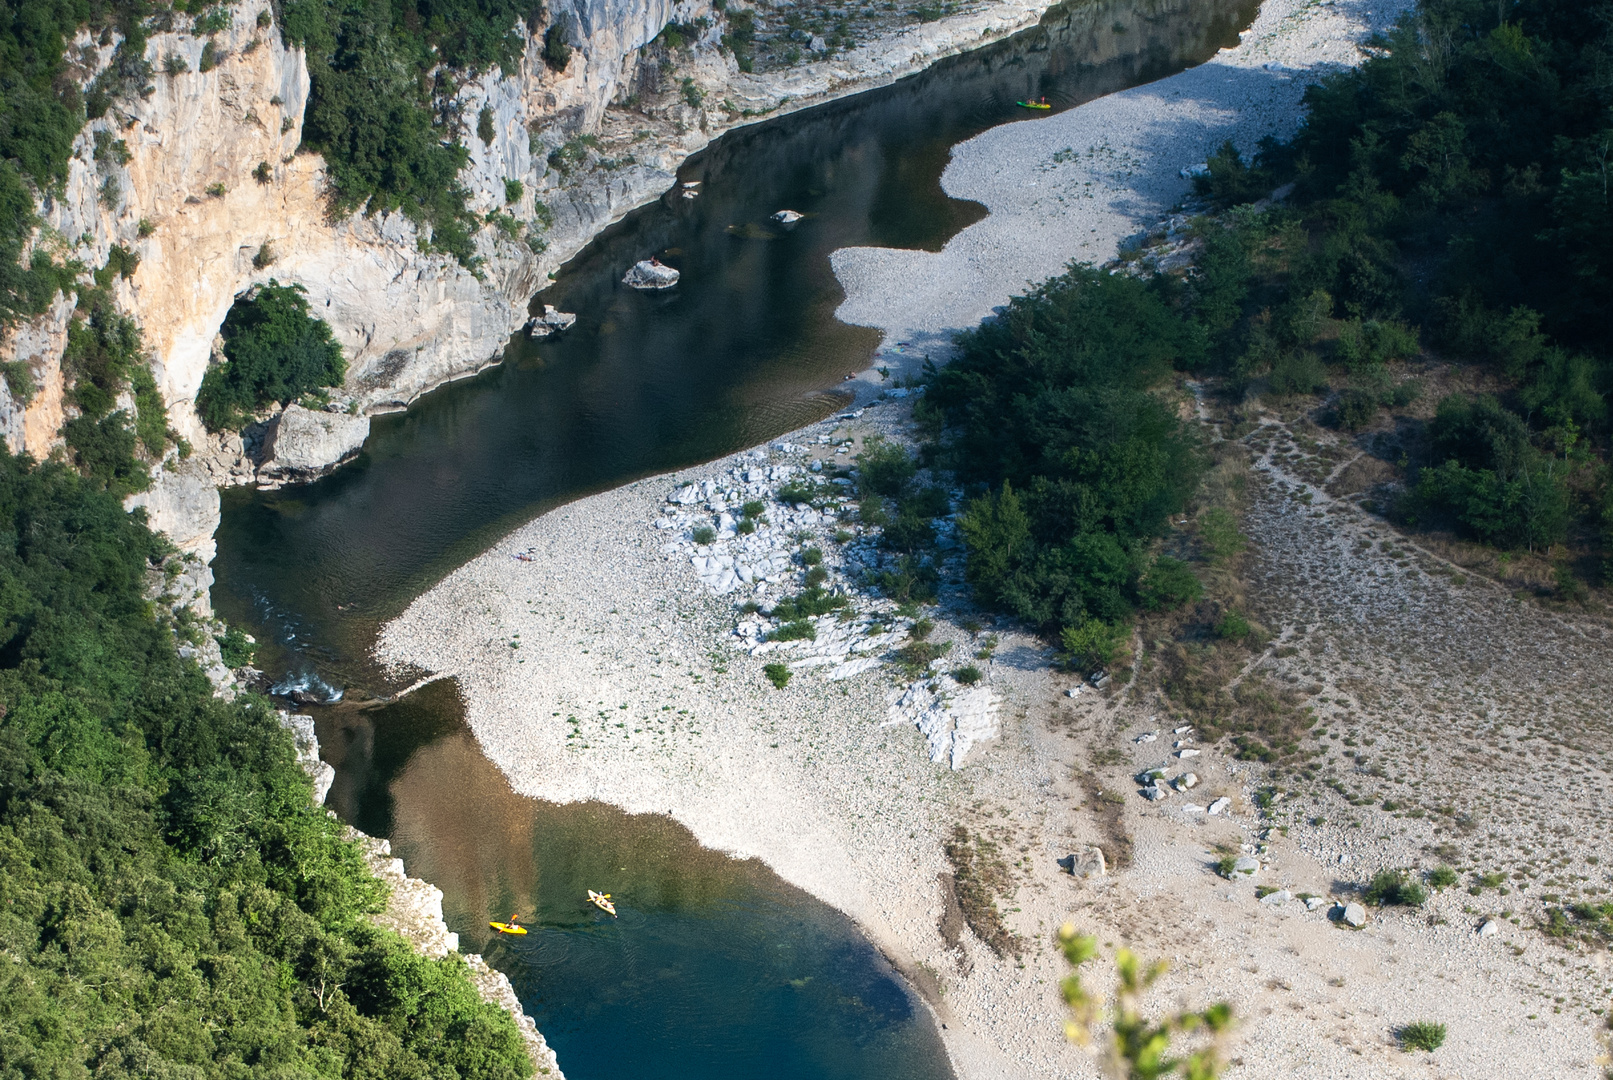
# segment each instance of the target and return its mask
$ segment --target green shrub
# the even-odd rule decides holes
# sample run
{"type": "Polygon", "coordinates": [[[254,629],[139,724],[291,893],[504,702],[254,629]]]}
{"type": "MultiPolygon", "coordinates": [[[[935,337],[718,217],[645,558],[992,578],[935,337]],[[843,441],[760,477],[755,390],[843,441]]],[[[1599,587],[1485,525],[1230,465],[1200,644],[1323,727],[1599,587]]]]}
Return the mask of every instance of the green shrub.
{"type": "Polygon", "coordinates": [[[906,448],[875,434],[865,440],[863,451],[857,457],[858,470],[857,487],[859,494],[865,497],[872,495],[895,499],[901,495],[905,486],[915,475],[918,466],[906,448]]]}
{"type": "Polygon", "coordinates": [[[696,545],[710,545],[716,538],[716,530],[710,526],[702,525],[694,528],[691,533],[691,538],[696,545]]]}
{"type": "Polygon", "coordinates": [[[1436,889],[1443,889],[1455,884],[1458,879],[1458,875],[1452,868],[1445,866],[1439,866],[1428,872],[1427,877],[1429,885],[1436,889]]]}
{"type": "Polygon", "coordinates": [[[1154,611],[1175,609],[1196,602],[1203,594],[1202,584],[1186,562],[1167,556],[1162,556],[1154,560],[1139,581],[1138,589],[1139,597],[1144,607],[1154,611]]]}
{"type": "Polygon", "coordinates": [[[913,641],[896,650],[893,655],[896,665],[910,678],[917,678],[928,673],[933,662],[946,654],[947,647],[937,643],[922,641],[913,641]]]}
{"type": "Polygon", "coordinates": [[[915,603],[928,603],[936,598],[940,575],[933,565],[910,554],[904,554],[897,558],[893,566],[873,574],[870,583],[886,597],[900,604],[915,603]]]}
{"type": "Polygon", "coordinates": [[[217,636],[216,640],[220,647],[223,661],[228,668],[238,668],[251,664],[255,657],[257,647],[239,627],[230,626],[223,635],[217,636]]]}
{"type": "Polygon", "coordinates": [[[767,640],[773,641],[816,640],[816,629],[814,624],[806,618],[799,618],[783,624],[767,635],[767,640]]]}
{"type": "Polygon", "coordinates": [[[1129,635],[1129,628],[1123,625],[1106,623],[1097,619],[1089,618],[1079,624],[1065,627],[1060,636],[1060,642],[1071,664],[1081,670],[1094,671],[1108,667],[1129,635]]]}
{"type": "Polygon", "coordinates": [[[1379,906],[1401,905],[1406,906],[1420,906],[1427,900],[1427,891],[1421,884],[1410,879],[1402,872],[1386,870],[1376,873],[1363,891],[1363,897],[1367,903],[1379,906]]]}
{"type": "Polygon", "coordinates": [[[221,32],[230,26],[230,10],[228,5],[220,4],[206,9],[194,20],[191,33],[196,36],[204,36],[221,32]]]}
{"type": "Polygon", "coordinates": [[[884,521],[881,539],[883,545],[890,550],[914,554],[927,550],[934,544],[936,535],[933,523],[913,510],[904,506],[898,512],[894,518],[888,518],[884,521]]]}
{"type": "Polygon", "coordinates": [[[1326,388],[1328,384],[1327,372],[1319,357],[1311,351],[1299,351],[1284,354],[1274,361],[1268,380],[1268,386],[1273,393],[1282,395],[1311,394],[1326,388]]]}
{"type": "Polygon", "coordinates": [[[728,30],[721,36],[721,46],[733,54],[741,71],[750,72],[754,67],[755,13],[748,9],[726,10],[725,4],[724,13],[728,30]]]}
{"type": "Polygon", "coordinates": [[[778,502],[789,505],[800,504],[817,505],[828,493],[828,485],[821,482],[806,482],[790,481],[778,489],[775,495],[778,502]]]}
{"type": "Polygon", "coordinates": [[[524,186],[521,180],[513,178],[506,178],[504,182],[506,205],[518,203],[524,195],[524,186]]]}
{"type": "MultiPolygon", "coordinates": [[[[119,494],[146,489],[151,479],[139,456],[142,445],[153,458],[164,451],[167,436],[166,413],[148,364],[139,327],[104,299],[94,298],[88,318],[75,318],[68,326],[68,341],[63,358],[65,373],[72,378],[70,398],[81,414],[64,424],[61,432],[75,466],[97,485],[119,494]],[[125,389],[131,390],[135,401],[135,416],[114,407],[125,389]]],[[[115,266],[110,262],[96,278],[110,280],[115,266]]]]}
{"type": "Polygon", "coordinates": [[[850,602],[846,595],[830,594],[821,588],[821,582],[811,582],[805,590],[792,597],[787,597],[778,601],[769,613],[771,617],[787,622],[794,620],[826,615],[849,606],[850,602]]]}
{"type": "Polygon", "coordinates": [[[978,667],[973,665],[968,665],[954,670],[951,674],[955,681],[965,686],[977,684],[982,677],[982,673],[978,667]]]}
{"type": "Polygon", "coordinates": [[[31,402],[38,388],[29,364],[23,361],[0,362],[0,374],[12,399],[25,406],[31,402]]]}
{"type": "Polygon", "coordinates": [[[197,396],[197,412],[210,431],[234,429],[271,403],[287,404],[323,388],[341,385],[347,366],[326,322],[311,315],[302,286],[281,286],[273,279],[238,298],[226,316],[221,329],[226,362],[208,368],[197,396]]]}
{"type": "Polygon", "coordinates": [[[569,66],[572,50],[566,39],[566,31],[563,25],[558,22],[546,31],[544,38],[544,47],[543,54],[546,65],[556,72],[564,72],[569,66]]]}
{"type": "Polygon", "coordinates": [[[484,105],[479,112],[476,130],[478,137],[484,145],[491,145],[496,135],[493,110],[488,106],[484,105]]]}
{"type": "Polygon", "coordinates": [[[1222,639],[1242,641],[1250,637],[1253,629],[1247,619],[1240,613],[1236,611],[1227,611],[1216,625],[1216,635],[1222,639]]]}
{"type": "Polygon", "coordinates": [[[198,65],[198,70],[203,73],[211,72],[226,56],[213,40],[209,40],[204,44],[198,65]]]}
{"type": "Polygon", "coordinates": [[[1418,1050],[1432,1052],[1440,1048],[1446,1039],[1447,1029],[1445,1024],[1428,1021],[1418,1021],[1398,1027],[1394,1033],[1403,1050],[1409,1052],[1418,1050]]]}
{"type": "Polygon", "coordinates": [[[912,623],[909,628],[909,636],[916,641],[926,640],[934,629],[934,622],[928,618],[919,618],[912,623]]]}
{"type": "Polygon", "coordinates": [[[1343,430],[1353,432],[1363,429],[1375,420],[1381,405],[1380,395],[1372,391],[1351,387],[1341,392],[1331,412],[1331,424],[1343,430]]]}
{"type": "Polygon", "coordinates": [[[1371,320],[1349,319],[1340,324],[1340,334],[1337,345],[1339,358],[1354,369],[1370,366],[1380,366],[1390,361],[1415,357],[1420,350],[1419,337],[1416,329],[1397,319],[1371,320]]]}
{"type": "Polygon", "coordinates": [[[763,669],[765,677],[779,690],[784,689],[790,681],[792,673],[784,663],[767,663],[763,669]]]}
{"type": "Polygon", "coordinates": [[[751,519],[756,519],[761,517],[766,511],[766,506],[765,502],[758,500],[746,501],[741,508],[741,513],[744,518],[751,519]]]}
{"type": "Polygon", "coordinates": [[[1229,140],[1207,159],[1208,171],[1192,178],[1196,193],[1207,198],[1217,207],[1224,208],[1253,202],[1265,196],[1276,184],[1266,170],[1246,164],[1234,144],[1229,140]]]}
{"type": "Polygon", "coordinates": [[[806,549],[802,552],[801,559],[802,563],[808,567],[817,566],[822,562],[823,554],[820,548],[814,546],[806,549]]]}
{"type": "Polygon", "coordinates": [[[1430,428],[1436,465],[1422,471],[1410,503],[1415,519],[1449,517],[1464,531],[1485,542],[1504,547],[1542,548],[1561,540],[1566,533],[1572,509],[1566,464],[1534,447],[1527,426],[1492,396],[1473,398],[1457,394],[1442,399],[1430,428]]]}

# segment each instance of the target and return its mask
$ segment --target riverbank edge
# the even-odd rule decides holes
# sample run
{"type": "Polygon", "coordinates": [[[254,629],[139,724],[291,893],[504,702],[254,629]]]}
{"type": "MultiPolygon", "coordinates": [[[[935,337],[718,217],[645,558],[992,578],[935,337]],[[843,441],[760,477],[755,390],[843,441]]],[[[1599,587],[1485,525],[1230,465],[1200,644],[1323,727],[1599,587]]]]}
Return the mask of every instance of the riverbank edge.
{"type": "MultiPolygon", "coordinates": [[[[408,875],[404,862],[393,855],[390,842],[346,825],[343,831],[345,838],[359,846],[369,871],[388,888],[386,908],[369,919],[374,926],[397,933],[420,955],[437,961],[459,951],[459,936],[447,927],[442,908],[443,890],[425,880],[408,875]]],[[[565,1080],[556,1056],[530,1016],[523,1009],[508,977],[490,966],[480,954],[459,953],[468,967],[468,979],[482,1000],[506,1011],[513,1018],[537,1076],[565,1080]]],[[[323,807],[335,777],[334,768],[323,761],[312,716],[280,712],[281,723],[292,736],[299,763],[312,780],[314,805],[323,807]]]]}
{"type": "MultiPolygon", "coordinates": [[[[746,75],[743,92],[777,102],[759,114],[711,124],[701,133],[707,137],[696,146],[681,140],[655,146],[655,152],[675,160],[668,170],[629,172],[626,195],[603,217],[592,223],[592,229],[558,246],[556,276],[595,242],[599,235],[667,195],[685,163],[728,134],[885,87],[925,71],[939,62],[975,51],[1036,27],[1053,8],[1084,0],[994,0],[975,9],[901,31],[852,50],[847,61],[824,60],[759,75],[746,75]],[[786,92],[796,85],[823,87],[798,95],[786,92]],[[948,41],[935,47],[935,38],[948,41]],[[906,53],[906,59],[892,59],[906,53]]],[[[435,391],[474,377],[505,362],[502,353],[425,383],[409,398],[364,410],[367,417],[402,413],[435,391]]]]}

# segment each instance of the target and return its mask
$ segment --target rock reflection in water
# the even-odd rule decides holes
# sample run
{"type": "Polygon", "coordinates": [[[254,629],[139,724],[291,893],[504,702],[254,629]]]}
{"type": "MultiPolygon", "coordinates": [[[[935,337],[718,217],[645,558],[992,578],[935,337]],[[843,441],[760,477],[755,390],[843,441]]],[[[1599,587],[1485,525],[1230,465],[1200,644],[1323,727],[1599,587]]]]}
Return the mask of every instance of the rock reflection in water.
{"type": "Polygon", "coordinates": [[[631,815],[600,803],[550,804],[515,794],[464,725],[456,685],[445,679],[387,706],[338,706],[320,711],[318,733],[337,775],[328,803],[346,819],[389,838],[410,872],[443,888],[446,920],[469,951],[480,951],[509,977],[572,1080],[648,1074],[663,1078],[744,1076],[945,1080],[952,1076],[930,1015],[848,919],[780,880],[759,861],[735,859],[700,846],[689,832],[665,815],[631,815]],[[531,931],[524,939],[492,935],[486,923],[515,913],[531,931]],[[613,894],[621,917],[614,920],[585,902],[589,888],[613,894]]]}

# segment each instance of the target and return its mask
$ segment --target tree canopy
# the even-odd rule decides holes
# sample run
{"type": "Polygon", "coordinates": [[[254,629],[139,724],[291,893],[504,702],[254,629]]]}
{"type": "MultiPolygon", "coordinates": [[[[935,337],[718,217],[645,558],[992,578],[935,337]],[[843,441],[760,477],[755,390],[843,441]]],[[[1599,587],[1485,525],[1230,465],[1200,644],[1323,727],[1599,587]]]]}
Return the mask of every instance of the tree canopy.
{"type": "Polygon", "coordinates": [[[532,1072],[510,1016],[478,1000],[457,957],[432,962],[364,921],[385,896],[337,822],[311,803],[311,785],[272,709],[259,698],[223,702],[194,663],[178,657],[175,638],[197,632],[185,619],[157,618],[144,592],[149,573],[166,557],[165,543],[109,494],[60,464],[35,465],[0,448],[0,936],[8,961],[0,967],[0,1072],[9,1077],[453,1076],[516,1080],[532,1072]]]}

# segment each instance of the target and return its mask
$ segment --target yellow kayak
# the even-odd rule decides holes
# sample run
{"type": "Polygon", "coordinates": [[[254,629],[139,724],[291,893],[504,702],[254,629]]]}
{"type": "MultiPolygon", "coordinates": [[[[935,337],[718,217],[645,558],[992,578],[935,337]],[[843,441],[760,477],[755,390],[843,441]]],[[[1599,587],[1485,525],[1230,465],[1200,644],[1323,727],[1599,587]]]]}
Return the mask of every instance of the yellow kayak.
{"type": "Polygon", "coordinates": [[[609,894],[600,893],[593,890],[588,890],[588,900],[599,908],[615,917],[617,912],[609,894]]]}
{"type": "Polygon", "coordinates": [[[528,933],[527,929],[514,923],[490,922],[490,927],[499,932],[504,934],[517,935],[525,935],[528,933]]]}
{"type": "Polygon", "coordinates": [[[1015,104],[1029,109],[1046,110],[1051,109],[1052,105],[1050,103],[1036,102],[1019,101],[1015,104]]]}

